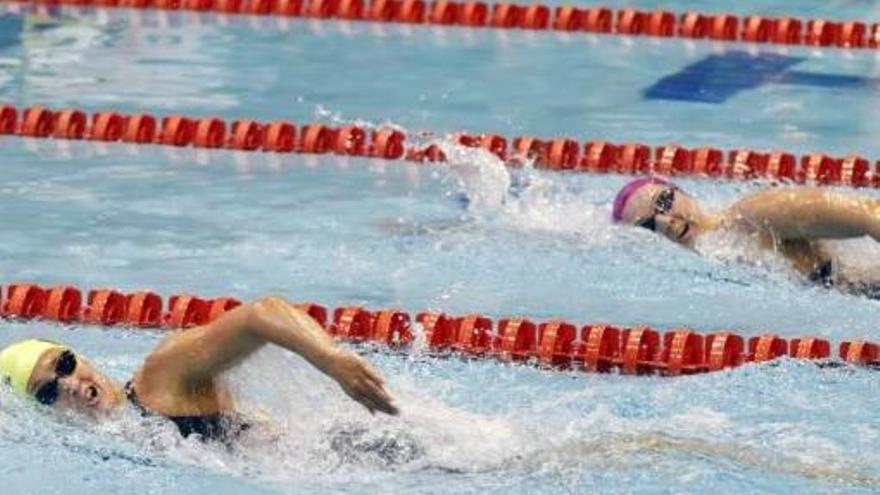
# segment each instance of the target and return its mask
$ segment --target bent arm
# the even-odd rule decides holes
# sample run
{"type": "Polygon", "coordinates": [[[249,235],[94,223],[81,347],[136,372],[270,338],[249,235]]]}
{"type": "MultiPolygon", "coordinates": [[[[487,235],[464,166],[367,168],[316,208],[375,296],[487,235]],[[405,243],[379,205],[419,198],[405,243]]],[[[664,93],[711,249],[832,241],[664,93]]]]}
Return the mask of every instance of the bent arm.
{"type": "Polygon", "coordinates": [[[767,190],[744,199],[733,205],[732,210],[738,219],[743,220],[754,226],[768,231],[778,239],[790,240],[842,239],[867,235],[880,242],[880,201],[869,197],[843,194],[819,188],[777,188],[767,190]]]}
{"type": "Polygon", "coordinates": [[[321,326],[309,315],[280,298],[270,297],[251,304],[243,305],[225,314],[215,322],[179,333],[162,344],[148,357],[145,366],[160,371],[166,378],[183,384],[189,389],[198,389],[200,384],[208,383],[223,372],[237,365],[264,345],[270,343],[300,355],[319,370],[336,380],[348,395],[365,405],[370,411],[377,410],[391,414],[396,413],[390,396],[385,389],[384,382],[377,372],[358,356],[337,347],[321,326]]]}

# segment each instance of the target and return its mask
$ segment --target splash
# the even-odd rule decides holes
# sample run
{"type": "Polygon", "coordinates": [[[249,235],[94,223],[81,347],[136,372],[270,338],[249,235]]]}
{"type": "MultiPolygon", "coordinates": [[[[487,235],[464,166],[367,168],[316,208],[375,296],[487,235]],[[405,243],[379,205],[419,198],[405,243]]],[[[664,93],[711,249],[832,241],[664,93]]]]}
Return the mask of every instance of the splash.
{"type": "Polygon", "coordinates": [[[771,249],[766,249],[752,236],[734,229],[720,229],[701,235],[697,240],[695,248],[698,253],[725,263],[751,266],[769,273],[773,277],[778,279],[799,280],[797,273],[783,255],[771,249]]]}
{"type": "MultiPolygon", "coordinates": [[[[870,461],[852,463],[839,443],[819,434],[796,435],[797,427],[777,424],[756,425],[704,403],[656,415],[628,415],[611,406],[601,390],[568,386],[550,394],[535,383],[528,387],[528,400],[513,408],[498,406],[490,414],[471,411],[483,400],[476,397],[457,407],[443,391],[444,384],[459,388],[465,375],[444,376],[443,362],[426,362],[423,370],[402,368],[392,379],[404,415],[398,418],[372,417],[346,398],[332,381],[318,373],[300,359],[270,348],[228,377],[241,401],[240,408],[255,418],[254,433],[232,447],[180,438],[170,423],[156,417],[144,418],[128,407],[108,421],[92,425],[62,414],[36,414],[21,400],[0,391],[5,408],[0,409],[0,442],[27,443],[47,452],[65,452],[93,462],[97,460],[152,478],[180,472],[181,465],[261,484],[337,486],[375,482],[400,484],[400,479],[423,480],[426,475],[453,482],[455,476],[492,484],[511,480],[548,480],[582,489],[588,477],[610,472],[676,480],[684,464],[692,471],[730,465],[778,477],[790,477],[876,490],[880,481],[870,461]],[[771,432],[772,448],[764,443],[771,432]]],[[[712,386],[694,379],[644,397],[655,404],[667,395],[678,405],[678,392],[712,386]]],[[[463,371],[502,374],[514,371],[497,363],[463,371]]],[[[487,390],[485,400],[496,401],[512,392],[502,387],[497,391],[487,390]]],[[[749,379],[748,369],[736,372],[739,379],[749,379]]],[[[619,384],[628,388],[636,384],[624,381],[619,384]]],[[[778,385],[789,390],[789,382],[778,385]]]]}
{"type": "Polygon", "coordinates": [[[231,447],[216,443],[203,443],[194,438],[181,439],[166,422],[125,416],[117,417],[113,430],[121,432],[129,428],[150,433],[134,438],[142,447],[174,462],[208,468],[238,477],[252,477],[275,482],[321,478],[333,482],[361,479],[374,474],[427,469],[464,472],[503,458],[519,436],[507,419],[463,411],[418,392],[419,386],[410,376],[398,377],[394,384],[398,404],[405,413],[399,417],[371,416],[361,407],[346,397],[335,383],[296,357],[275,349],[265,349],[244,367],[230,374],[229,382],[240,401],[238,408],[251,422],[252,428],[231,447]],[[284,380],[278,381],[279,370],[283,370],[284,380]]]}
{"type": "Polygon", "coordinates": [[[448,140],[437,143],[447,156],[446,166],[449,173],[447,180],[463,200],[468,215],[478,220],[499,222],[508,227],[527,232],[560,234],[576,236],[595,244],[607,243],[611,239],[612,231],[607,202],[590,198],[591,193],[570,182],[571,177],[558,173],[546,174],[535,169],[532,161],[524,157],[513,157],[517,162],[523,164],[521,168],[512,167],[487,150],[460,146],[448,140]]]}

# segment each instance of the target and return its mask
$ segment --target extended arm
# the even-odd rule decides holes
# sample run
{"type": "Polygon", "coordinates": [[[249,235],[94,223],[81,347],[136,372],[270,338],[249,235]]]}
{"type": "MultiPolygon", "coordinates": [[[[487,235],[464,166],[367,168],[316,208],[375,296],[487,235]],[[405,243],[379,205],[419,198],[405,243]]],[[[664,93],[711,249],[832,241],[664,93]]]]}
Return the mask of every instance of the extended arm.
{"type": "Polygon", "coordinates": [[[857,237],[867,235],[880,242],[880,201],[864,196],[842,194],[819,188],[778,188],[767,190],[744,199],[733,205],[732,210],[737,219],[743,220],[754,226],[767,230],[781,240],[807,240],[857,237]]]}
{"type": "Polygon", "coordinates": [[[307,314],[280,298],[270,297],[236,308],[210,324],[182,332],[164,342],[147,359],[145,366],[164,376],[166,380],[182,384],[189,389],[198,389],[200,384],[208,383],[222,372],[235,366],[268,342],[300,355],[319,370],[336,380],[347,394],[365,406],[372,412],[376,410],[395,415],[397,411],[380,375],[361,358],[350,352],[337,348],[321,326],[307,314]]]}

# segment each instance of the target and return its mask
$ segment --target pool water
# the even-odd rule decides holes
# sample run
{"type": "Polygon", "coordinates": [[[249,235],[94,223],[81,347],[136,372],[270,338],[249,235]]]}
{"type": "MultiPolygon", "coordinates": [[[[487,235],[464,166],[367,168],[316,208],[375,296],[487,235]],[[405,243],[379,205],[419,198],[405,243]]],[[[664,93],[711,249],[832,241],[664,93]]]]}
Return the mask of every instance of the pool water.
{"type": "MultiPolygon", "coordinates": [[[[756,267],[729,262],[739,254],[708,245],[703,258],[645,233],[610,225],[610,200],[626,177],[507,170],[492,156],[443,143],[453,160],[441,166],[319,156],[278,155],[9,138],[1,139],[0,228],[3,281],[30,280],[39,283],[251,298],[272,294],[334,306],[345,304],[549,319],[718,330],[877,341],[878,302],[805,285],[773,258],[756,267]]],[[[404,355],[356,346],[384,372],[403,412],[399,418],[371,417],[300,359],[269,349],[230,376],[243,410],[261,421],[234,449],[181,440],[168,424],[127,411],[100,426],[34,409],[0,390],[0,473],[8,493],[462,493],[707,493],[876,493],[880,488],[880,386],[876,372],[854,367],[826,368],[789,360],[681,379],[591,375],[433,356],[421,349],[404,355]]],[[[879,99],[874,53],[613,37],[427,28],[204,15],[63,8],[44,14],[8,13],[0,18],[0,98],[14,104],[266,119],[396,125],[406,130],[470,131],[734,147],[880,155],[872,119],[879,99]]],[[[162,336],[159,332],[7,321],[0,335],[0,346],[28,335],[69,342],[123,383],[162,336]]],[[[863,2],[763,3],[754,11],[797,14],[868,18],[875,8],[863,2]]],[[[767,185],[684,180],[681,186],[714,207],[767,185]]],[[[855,262],[880,265],[880,247],[864,239],[839,246],[855,262]]]]}

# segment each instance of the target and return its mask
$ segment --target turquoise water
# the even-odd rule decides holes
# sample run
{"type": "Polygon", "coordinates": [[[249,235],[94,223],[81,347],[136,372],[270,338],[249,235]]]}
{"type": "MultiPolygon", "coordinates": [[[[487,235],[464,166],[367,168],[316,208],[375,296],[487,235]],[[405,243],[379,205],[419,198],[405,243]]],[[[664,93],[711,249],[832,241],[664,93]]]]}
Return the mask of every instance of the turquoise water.
{"type": "MultiPolygon", "coordinates": [[[[609,225],[610,199],[625,177],[508,172],[489,156],[450,147],[451,165],[429,166],[329,157],[283,156],[5,138],[1,140],[0,230],[3,282],[24,279],[42,283],[250,297],[273,293],[329,305],[352,304],[549,318],[716,330],[877,340],[878,303],[804,285],[772,258],[759,267],[728,263],[740,252],[707,245],[703,258],[647,234],[609,225]]],[[[792,360],[683,379],[587,375],[431,357],[423,352],[402,356],[360,348],[386,375],[403,411],[401,418],[370,417],[298,358],[269,350],[230,376],[246,413],[267,419],[234,450],[180,440],[166,423],[140,419],[131,410],[100,426],[41,412],[0,391],[0,473],[9,493],[349,493],[574,492],[621,493],[876,493],[880,488],[880,421],[877,373],[855,368],[825,369],[792,360]]],[[[699,144],[879,154],[873,131],[875,54],[797,48],[781,56],[777,48],[661,40],[306,22],[217,17],[63,9],[48,18],[2,16],[1,97],[17,105],[36,104],[305,121],[392,123],[407,129],[468,130],[699,144]],[[743,56],[772,56],[798,57],[787,69],[744,82],[721,102],[703,101],[746,77],[737,67],[743,56]],[[701,85],[681,76],[670,85],[678,99],[647,97],[650,88],[702,61],[701,85]]],[[[162,334],[32,322],[5,322],[0,346],[28,334],[63,340],[88,355],[119,381],[126,380],[162,334]]],[[[689,181],[681,185],[714,206],[763,185],[689,181]]],[[[862,239],[839,247],[864,264],[880,259],[878,247],[862,239]]],[[[870,6],[849,2],[841,11],[871,14],[870,6]]],[[[814,13],[814,3],[789,10],[814,13]]]]}

